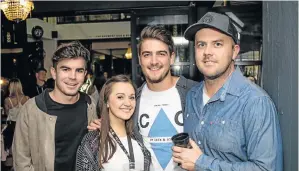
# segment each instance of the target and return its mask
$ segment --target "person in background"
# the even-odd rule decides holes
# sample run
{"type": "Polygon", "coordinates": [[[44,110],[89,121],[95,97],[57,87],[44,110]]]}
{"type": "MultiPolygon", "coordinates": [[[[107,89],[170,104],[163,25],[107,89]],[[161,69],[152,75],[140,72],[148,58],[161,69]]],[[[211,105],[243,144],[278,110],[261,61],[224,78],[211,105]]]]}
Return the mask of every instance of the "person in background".
{"type": "Polygon", "coordinates": [[[36,91],[34,96],[35,96],[42,93],[42,90],[43,92],[46,88],[46,78],[47,70],[44,68],[39,68],[38,70],[37,68],[36,75],[36,91]]]}
{"type": "MultiPolygon", "coordinates": [[[[18,115],[21,108],[29,98],[29,97],[24,95],[22,87],[22,85],[19,79],[15,78],[14,78],[10,80],[9,83],[8,87],[9,95],[4,101],[4,106],[5,112],[7,116],[7,121],[9,121],[9,125],[11,125],[11,130],[12,134],[11,134],[9,139],[7,135],[6,137],[9,142],[9,144],[5,143],[6,148],[10,148],[12,144],[14,128],[15,128],[15,124],[17,120],[18,115]]],[[[10,128],[10,126],[7,127],[10,128]]]]}
{"type": "Polygon", "coordinates": [[[30,98],[34,97],[38,95],[44,91],[47,88],[46,79],[47,70],[44,68],[38,68],[35,72],[35,83],[30,83],[27,85],[25,93],[27,93],[30,98]]]}
{"type": "Polygon", "coordinates": [[[108,78],[108,73],[107,72],[103,72],[103,74],[99,74],[101,75],[99,77],[95,79],[95,83],[94,83],[99,92],[100,92],[103,86],[107,80],[108,78]]]}
{"type": "Polygon", "coordinates": [[[14,78],[10,80],[9,81],[8,87],[9,95],[4,101],[4,107],[7,118],[6,122],[7,124],[3,131],[4,141],[4,151],[8,151],[9,153],[7,154],[12,154],[11,149],[13,138],[15,127],[19,112],[20,112],[21,108],[26,102],[29,98],[29,97],[24,95],[22,87],[22,85],[19,79],[15,78],[14,78]]]}
{"type": "Polygon", "coordinates": [[[108,78],[108,73],[106,72],[104,72],[103,75],[106,81],[108,78]]]}
{"type": "Polygon", "coordinates": [[[86,79],[82,86],[80,87],[79,91],[83,92],[89,95],[95,100],[95,104],[98,104],[99,100],[99,92],[96,86],[95,85],[95,80],[94,76],[91,71],[90,73],[87,74],[86,79]]]}
{"type": "Polygon", "coordinates": [[[83,137],[87,132],[87,128],[88,123],[97,118],[95,101],[84,93],[79,92],[79,89],[83,83],[87,72],[86,70],[88,61],[90,60],[90,53],[80,42],[71,42],[60,45],[54,53],[52,59],[53,65],[51,68],[51,73],[52,77],[55,81],[55,86],[53,90],[47,89],[37,96],[29,100],[21,109],[16,126],[13,144],[14,167],[15,171],[74,171],[75,167],[76,151],[83,137]]]}
{"type": "Polygon", "coordinates": [[[282,140],[277,112],[273,101],[265,91],[244,77],[239,67],[235,66],[235,61],[240,50],[238,43],[238,33],[230,18],[226,15],[213,12],[208,12],[195,24],[187,28],[184,35],[187,40],[191,41],[195,40],[195,51],[196,63],[199,70],[204,76],[204,81],[192,88],[187,94],[184,123],[184,131],[188,133],[191,137],[190,143],[192,148],[187,148],[173,147],[173,153],[174,161],[181,164],[182,169],[200,171],[204,170],[221,171],[282,171],[283,167],[282,140]]]}
{"type": "Polygon", "coordinates": [[[103,169],[109,171],[119,171],[132,169],[149,171],[151,161],[151,157],[149,152],[142,143],[142,139],[138,139],[133,132],[133,120],[132,116],[134,112],[136,104],[135,93],[135,89],[131,80],[126,75],[117,75],[107,80],[101,91],[99,105],[101,119],[102,117],[101,131],[91,131],[85,135],[77,151],[76,164],[76,171],[97,171],[103,169]]]}

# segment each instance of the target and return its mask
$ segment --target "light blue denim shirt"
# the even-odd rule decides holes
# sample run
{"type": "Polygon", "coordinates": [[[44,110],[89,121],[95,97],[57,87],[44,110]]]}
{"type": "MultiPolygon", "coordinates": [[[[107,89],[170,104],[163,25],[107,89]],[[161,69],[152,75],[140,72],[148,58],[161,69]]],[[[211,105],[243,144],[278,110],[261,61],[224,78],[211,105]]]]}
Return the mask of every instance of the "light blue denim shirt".
{"type": "Polygon", "coordinates": [[[208,102],[204,107],[203,104],[203,89],[204,83],[202,82],[193,87],[187,94],[184,123],[184,131],[189,133],[191,137],[198,145],[204,154],[199,157],[196,162],[196,171],[282,171],[283,166],[282,143],[279,122],[274,103],[265,91],[244,77],[237,66],[236,69],[221,88],[208,102]]]}

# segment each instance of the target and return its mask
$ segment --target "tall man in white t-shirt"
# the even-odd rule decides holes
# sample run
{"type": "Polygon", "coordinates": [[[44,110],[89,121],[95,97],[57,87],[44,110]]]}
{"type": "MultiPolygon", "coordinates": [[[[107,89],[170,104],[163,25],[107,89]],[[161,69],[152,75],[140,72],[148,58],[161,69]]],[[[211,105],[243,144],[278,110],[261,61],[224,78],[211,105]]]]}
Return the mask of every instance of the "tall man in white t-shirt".
{"type": "Polygon", "coordinates": [[[183,110],[185,102],[186,90],[196,83],[183,77],[176,77],[171,75],[170,67],[174,62],[175,57],[174,44],[171,33],[164,28],[159,26],[147,26],[142,31],[140,37],[140,42],[138,47],[139,61],[143,73],[145,77],[146,81],[137,91],[137,105],[134,117],[135,117],[135,127],[143,137],[145,146],[151,151],[153,166],[155,171],[163,171],[181,170],[172,160],[172,153],[171,148],[173,145],[171,139],[172,136],[183,131],[183,110]]]}
{"type": "MultiPolygon", "coordinates": [[[[140,36],[140,42],[138,46],[139,62],[146,80],[146,82],[136,91],[136,99],[137,101],[134,116],[134,131],[138,132],[144,141],[144,144],[151,153],[152,159],[152,166],[151,170],[158,171],[177,171],[182,170],[172,159],[172,152],[171,148],[173,145],[171,139],[172,136],[183,131],[183,115],[186,93],[197,82],[184,78],[183,76],[177,77],[171,75],[170,68],[173,63],[175,58],[174,43],[170,32],[160,26],[151,25],[153,26],[148,26],[143,29],[140,36]]],[[[99,126],[95,124],[89,125],[94,128],[99,126]]],[[[96,120],[95,123],[99,123],[96,120]]]]}

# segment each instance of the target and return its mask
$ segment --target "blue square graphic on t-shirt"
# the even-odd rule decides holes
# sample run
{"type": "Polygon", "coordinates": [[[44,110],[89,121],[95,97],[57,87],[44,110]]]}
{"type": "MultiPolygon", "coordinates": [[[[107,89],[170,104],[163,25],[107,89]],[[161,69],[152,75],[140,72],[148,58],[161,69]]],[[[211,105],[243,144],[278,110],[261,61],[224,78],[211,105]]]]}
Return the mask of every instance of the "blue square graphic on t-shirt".
{"type": "Polygon", "coordinates": [[[156,143],[151,143],[151,146],[162,168],[165,169],[167,166],[172,157],[172,152],[171,148],[173,145],[171,142],[169,143],[162,142],[165,141],[165,137],[169,139],[170,138],[174,135],[178,133],[176,129],[170,121],[167,116],[164,110],[161,108],[154,122],[153,123],[151,128],[149,132],[149,137],[152,138],[157,138],[155,142],[156,143]],[[159,140],[158,137],[163,137],[159,140]]]}

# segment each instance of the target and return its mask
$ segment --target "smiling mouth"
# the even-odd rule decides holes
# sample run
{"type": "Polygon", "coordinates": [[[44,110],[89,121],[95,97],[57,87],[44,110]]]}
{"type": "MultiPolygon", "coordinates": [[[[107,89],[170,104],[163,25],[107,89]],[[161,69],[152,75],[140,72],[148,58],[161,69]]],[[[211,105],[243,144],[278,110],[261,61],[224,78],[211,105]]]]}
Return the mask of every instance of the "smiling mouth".
{"type": "Polygon", "coordinates": [[[65,83],[66,85],[72,87],[76,87],[77,85],[78,84],[73,84],[65,83]]]}
{"type": "Polygon", "coordinates": [[[209,61],[203,61],[204,64],[213,64],[217,62],[209,61]]]}
{"type": "Polygon", "coordinates": [[[133,109],[129,109],[125,108],[126,109],[120,109],[125,112],[129,112],[133,109]]]}
{"type": "Polygon", "coordinates": [[[160,67],[153,67],[148,69],[151,71],[157,71],[161,69],[160,67]]]}

